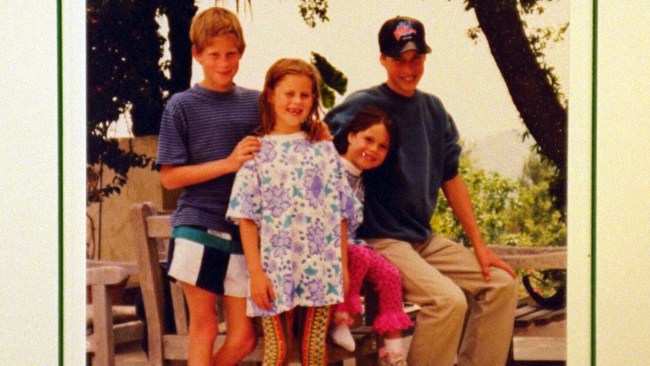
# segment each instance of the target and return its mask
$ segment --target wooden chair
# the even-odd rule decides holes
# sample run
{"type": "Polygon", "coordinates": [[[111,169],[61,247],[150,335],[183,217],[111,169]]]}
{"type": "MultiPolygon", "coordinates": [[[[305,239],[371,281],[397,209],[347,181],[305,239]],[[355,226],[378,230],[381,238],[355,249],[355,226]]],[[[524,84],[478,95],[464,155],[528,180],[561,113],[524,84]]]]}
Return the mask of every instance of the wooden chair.
{"type": "Polygon", "coordinates": [[[113,305],[109,287],[115,285],[123,283],[129,278],[129,269],[116,265],[102,265],[90,264],[86,271],[86,283],[91,288],[92,300],[92,323],[93,329],[92,334],[87,336],[86,345],[86,352],[90,355],[92,365],[103,366],[111,366],[115,364],[115,345],[136,341],[142,339],[144,327],[142,322],[132,317],[131,321],[115,324],[114,315],[116,309],[113,305]]]}
{"type": "MultiPolygon", "coordinates": [[[[132,229],[136,243],[138,271],[146,318],[148,353],[148,359],[149,365],[162,365],[167,360],[186,360],[188,352],[188,315],[186,310],[184,297],[180,286],[171,283],[171,304],[165,304],[163,293],[163,283],[160,262],[164,257],[166,241],[171,235],[168,215],[159,215],[152,203],[137,203],[132,206],[131,213],[132,229]],[[164,310],[166,305],[173,305],[173,310],[176,333],[172,333],[165,329],[164,310]]],[[[353,332],[357,345],[356,351],[351,353],[337,346],[328,346],[328,362],[341,365],[343,360],[354,358],[358,360],[357,365],[363,365],[364,359],[377,353],[378,347],[378,339],[376,334],[371,331],[370,327],[358,327],[353,332]]],[[[255,363],[261,362],[263,351],[263,341],[259,339],[257,348],[243,361],[255,363]]],[[[215,344],[215,350],[223,344],[224,338],[221,333],[215,344]]],[[[293,360],[298,360],[297,354],[294,349],[293,360]]]]}

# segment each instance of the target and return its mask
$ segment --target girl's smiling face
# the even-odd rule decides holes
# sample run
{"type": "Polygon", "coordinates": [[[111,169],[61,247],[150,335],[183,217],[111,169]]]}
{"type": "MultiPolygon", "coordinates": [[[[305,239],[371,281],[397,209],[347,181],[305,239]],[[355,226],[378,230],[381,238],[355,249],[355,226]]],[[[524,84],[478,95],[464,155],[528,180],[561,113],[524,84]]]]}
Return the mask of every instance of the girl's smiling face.
{"type": "Polygon", "coordinates": [[[384,162],[390,147],[390,135],[383,123],[377,123],[364,130],[355,133],[351,132],[347,137],[349,145],[347,150],[343,157],[359,169],[363,170],[367,170],[375,168],[379,166],[384,162]]]}
{"type": "Polygon", "coordinates": [[[311,109],[314,102],[313,87],[313,82],[307,75],[297,74],[290,74],[281,79],[276,85],[269,95],[269,103],[273,109],[275,122],[272,132],[274,134],[287,134],[300,131],[302,122],[306,119],[311,109]]]}

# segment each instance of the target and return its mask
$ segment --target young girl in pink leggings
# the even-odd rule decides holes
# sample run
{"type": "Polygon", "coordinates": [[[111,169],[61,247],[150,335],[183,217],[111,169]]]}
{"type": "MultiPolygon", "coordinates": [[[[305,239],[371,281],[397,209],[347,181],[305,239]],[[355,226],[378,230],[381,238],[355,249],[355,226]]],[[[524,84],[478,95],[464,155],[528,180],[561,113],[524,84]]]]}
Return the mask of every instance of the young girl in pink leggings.
{"type": "MultiPolygon", "coordinates": [[[[348,270],[350,281],[350,290],[343,303],[334,306],[333,325],[329,332],[333,342],[350,351],[356,348],[349,327],[352,322],[352,315],[361,312],[360,290],[364,279],[370,282],[379,299],[378,313],[372,325],[374,330],[384,337],[384,346],[380,351],[380,365],[406,365],[401,332],[414,324],[403,310],[402,283],[399,270],[364,242],[352,239],[348,245],[348,270]]],[[[335,142],[345,168],[348,181],[356,197],[363,203],[365,190],[360,176],[363,171],[375,168],[382,164],[388,155],[391,140],[395,140],[396,126],[384,111],[374,106],[368,106],[360,111],[349,124],[346,133],[341,135],[348,137],[335,142]]],[[[361,222],[348,222],[349,238],[354,238],[354,231],[361,222]]]]}

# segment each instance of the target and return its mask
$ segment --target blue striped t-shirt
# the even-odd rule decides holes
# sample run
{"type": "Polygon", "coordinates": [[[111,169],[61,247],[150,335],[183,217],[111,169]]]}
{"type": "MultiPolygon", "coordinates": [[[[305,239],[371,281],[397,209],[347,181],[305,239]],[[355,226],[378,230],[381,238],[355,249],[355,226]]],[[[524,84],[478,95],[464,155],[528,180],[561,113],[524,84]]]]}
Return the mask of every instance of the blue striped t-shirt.
{"type": "MultiPolygon", "coordinates": [[[[157,165],[192,165],[225,158],[229,156],[239,141],[251,134],[260,122],[260,115],[257,103],[260,92],[237,86],[230,91],[222,94],[197,85],[187,90],[174,94],[168,102],[163,113],[158,144],[157,165]]],[[[225,220],[225,216],[234,179],[234,172],[203,183],[185,187],[178,200],[176,209],[171,218],[171,226],[186,225],[194,225],[225,232],[237,232],[233,225],[225,220]]]]}

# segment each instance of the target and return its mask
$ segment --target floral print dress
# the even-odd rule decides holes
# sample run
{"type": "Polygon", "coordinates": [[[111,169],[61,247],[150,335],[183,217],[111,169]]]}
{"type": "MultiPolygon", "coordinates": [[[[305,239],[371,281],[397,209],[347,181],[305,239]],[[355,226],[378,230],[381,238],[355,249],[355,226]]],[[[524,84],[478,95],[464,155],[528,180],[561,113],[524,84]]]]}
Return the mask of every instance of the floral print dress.
{"type": "Polygon", "coordinates": [[[236,224],[241,217],[255,221],[259,231],[262,266],[273,286],[276,297],[271,310],[265,310],[257,307],[248,294],[247,316],[271,316],[290,310],[297,306],[312,307],[336,304],[343,301],[341,246],[341,219],[356,222],[361,220],[362,208],[350,189],[338,154],[332,143],[327,141],[311,142],[302,132],[286,135],[268,135],[261,138],[261,149],[252,160],[246,162],[238,171],[232,191],[229,207],[226,216],[236,224]]]}

